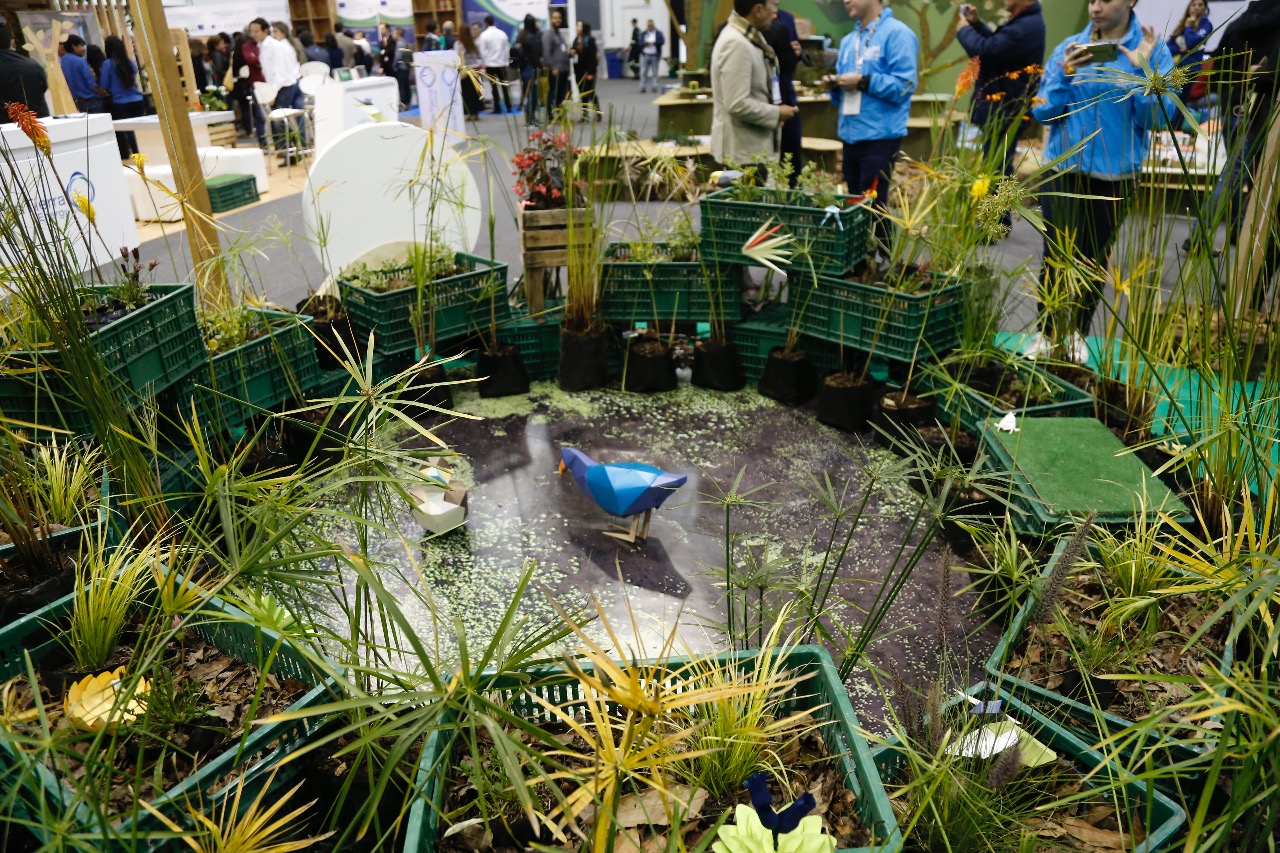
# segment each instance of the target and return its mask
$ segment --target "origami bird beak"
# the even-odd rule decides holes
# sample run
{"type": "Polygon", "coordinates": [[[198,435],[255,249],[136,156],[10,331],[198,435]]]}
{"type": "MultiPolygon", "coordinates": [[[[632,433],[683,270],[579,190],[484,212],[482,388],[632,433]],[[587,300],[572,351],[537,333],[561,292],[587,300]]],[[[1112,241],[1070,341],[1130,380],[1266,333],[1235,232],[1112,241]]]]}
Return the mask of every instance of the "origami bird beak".
{"type": "Polygon", "coordinates": [[[567,466],[565,464],[563,460],[561,460],[558,466],[558,476],[563,477],[567,470],[567,466]]]}

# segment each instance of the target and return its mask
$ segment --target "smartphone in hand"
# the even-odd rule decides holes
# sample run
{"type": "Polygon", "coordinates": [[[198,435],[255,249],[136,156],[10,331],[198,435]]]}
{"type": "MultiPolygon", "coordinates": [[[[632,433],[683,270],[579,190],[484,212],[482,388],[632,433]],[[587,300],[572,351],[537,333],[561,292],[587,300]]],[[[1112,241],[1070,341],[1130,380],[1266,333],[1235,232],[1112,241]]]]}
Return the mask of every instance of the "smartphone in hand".
{"type": "Polygon", "coordinates": [[[1089,54],[1090,63],[1105,63],[1115,61],[1119,55],[1119,49],[1117,43],[1107,42],[1102,43],[1092,43],[1084,46],[1087,50],[1089,54]]]}

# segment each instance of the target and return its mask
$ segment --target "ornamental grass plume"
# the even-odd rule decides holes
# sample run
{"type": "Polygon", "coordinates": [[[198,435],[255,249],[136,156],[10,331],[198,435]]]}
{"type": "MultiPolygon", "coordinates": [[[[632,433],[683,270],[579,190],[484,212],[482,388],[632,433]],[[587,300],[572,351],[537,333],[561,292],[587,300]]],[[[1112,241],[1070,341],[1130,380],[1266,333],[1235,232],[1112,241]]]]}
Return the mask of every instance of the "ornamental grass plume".
{"type": "Polygon", "coordinates": [[[1022,761],[1020,744],[1015,744],[999,755],[989,769],[987,779],[987,787],[992,791],[999,791],[1005,788],[1009,784],[1022,768],[1022,761]]]}
{"type": "Polygon", "coordinates": [[[1058,561],[1044,585],[1039,591],[1035,608],[1031,615],[1031,624],[1046,624],[1052,620],[1054,609],[1067,578],[1085,555],[1090,534],[1097,516],[1097,512],[1090,512],[1080,523],[1072,537],[1061,553],[1058,561]]]}
{"type": "Polygon", "coordinates": [[[17,125],[32,142],[35,147],[47,157],[51,157],[51,144],[46,129],[34,112],[23,104],[18,102],[10,102],[7,106],[7,110],[10,121],[17,125]]]}
{"type": "Polygon", "coordinates": [[[973,89],[977,81],[981,68],[980,58],[975,56],[969,59],[957,78],[954,95],[957,99],[973,89]]]}

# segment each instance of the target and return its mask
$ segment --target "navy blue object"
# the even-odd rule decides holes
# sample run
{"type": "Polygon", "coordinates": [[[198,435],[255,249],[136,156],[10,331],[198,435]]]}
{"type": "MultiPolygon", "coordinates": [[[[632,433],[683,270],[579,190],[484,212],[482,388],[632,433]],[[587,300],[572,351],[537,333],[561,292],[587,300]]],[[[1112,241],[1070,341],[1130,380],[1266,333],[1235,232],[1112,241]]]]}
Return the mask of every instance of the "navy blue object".
{"type": "Polygon", "coordinates": [[[796,830],[801,820],[817,805],[814,796],[807,791],[799,799],[779,812],[775,812],[772,805],[773,800],[766,772],[759,772],[746,779],[743,784],[749,791],[752,806],[756,811],[763,827],[773,832],[775,851],[778,845],[778,836],[796,830]]]}
{"type": "Polygon", "coordinates": [[[653,466],[640,463],[598,463],[580,451],[570,448],[562,448],[562,461],[582,490],[607,512],[618,517],[627,517],[660,507],[675,490],[686,483],[687,475],[671,474],[653,466]]]}

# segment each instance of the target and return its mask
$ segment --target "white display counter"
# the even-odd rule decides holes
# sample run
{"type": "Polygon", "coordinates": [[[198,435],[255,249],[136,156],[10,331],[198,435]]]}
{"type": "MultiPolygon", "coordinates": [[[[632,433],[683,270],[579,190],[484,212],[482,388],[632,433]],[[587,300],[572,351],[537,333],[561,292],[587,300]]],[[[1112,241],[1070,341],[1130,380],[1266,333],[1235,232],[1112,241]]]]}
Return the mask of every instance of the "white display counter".
{"type": "Polygon", "coordinates": [[[0,125],[0,133],[21,178],[21,185],[10,185],[15,176],[8,165],[0,169],[0,183],[4,184],[5,198],[11,198],[23,208],[21,215],[30,223],[33,216],[41,216],[66,235],[82,270],[117,259],[122,247],[135,248],[139,242],[130,199],[121,170],[119,152],[111,119],[105,114],[41,120],[47,129],[52,149],[53,167],[15,124],[0,125]],[[93,206],[97,228],[91,226],[83,213],[73,206],[75,194],[83,195],[93,206]],[[76,218],[92,245],[92,253],[72,217],[76,218]]]}
{"type": "MultiPolygon", "coordinates": [[[[139,150],[147,157],[148,164],[167,165],[169,160],[158,115],[141,117],[117,120],[113,124],[117,132],[135,132],[139,150]]],[[[234,111],[199,111],[188,113],[195,138],[195,143],[198,148],[211,146],[209,131],[209,125],[230,123],[234,121],[234,111]]]]}
{"type": "Polygon", "coordinates": [[[372,113],[376,113],[384,122],[398,121],[399,89],[395,77],[383,77],[363,78],[344,82],[327,80],[315,94],[314,114],[316,153],[322,153],[344,132],[354,127],[379,121],[372,113]]]}

